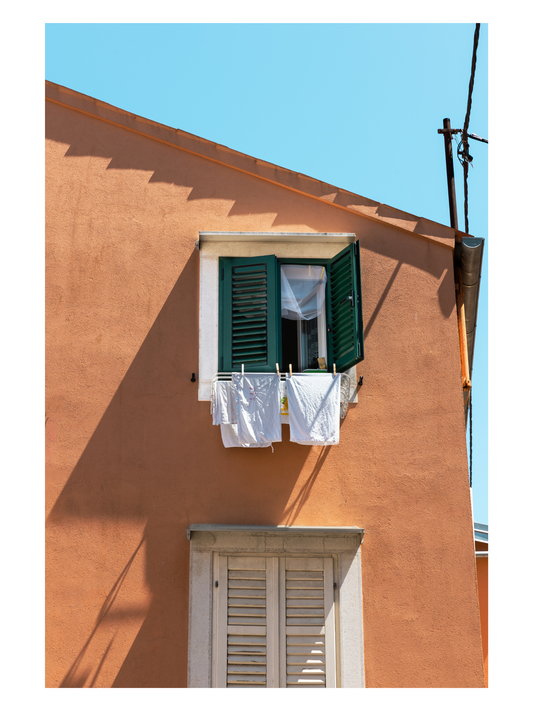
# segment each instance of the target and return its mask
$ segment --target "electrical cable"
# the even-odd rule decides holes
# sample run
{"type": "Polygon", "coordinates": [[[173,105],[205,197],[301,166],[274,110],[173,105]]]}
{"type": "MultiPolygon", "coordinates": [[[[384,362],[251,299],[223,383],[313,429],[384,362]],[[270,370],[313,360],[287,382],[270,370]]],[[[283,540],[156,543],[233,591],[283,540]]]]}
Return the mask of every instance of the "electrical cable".
{"type": "MultiPolygon", "coordinates": [[[[468,129],[472,104],[472,99],[475,75],[477,55],[477,50],[479,39],[480,23],[476,23],[473,50],[470,79],[469,83],[467,107],[463,129],[461,143],[457,148],[458,157],[463,166],[464,180],[464,197],[465,231],[467,235],[469,233],[468,212],[468,188],[467,179],[469,166],[473,158],[469,154],[468,133],[468,129]]],[[[473,443],[472,420],[472,385],[470,386],[469,401],[470,457],[470,487],[472,487],[473,471],[473,443]]],[[[476,135],[475,134],[471,137],[480,140],[476,135]]],[[[470,378],[472,378],[472,372],[470,372],[470,378]]]]}
{"type": "Polygon", "coordinates": [[[462,149],[461,151],[463,158],[462,162],[464,175],[464,200],[465,222],[465,232],[469,234],[468,215],[468,188],[467,184],[468,168],[472,158],[468,152],[469,148],[468,141],[468,129],[470,118],[471,109],[477,56],[477,50],[479,39],[480,23],[476,23],[471,70],[468,95],[467,107],[462,135],[462,149]]]}

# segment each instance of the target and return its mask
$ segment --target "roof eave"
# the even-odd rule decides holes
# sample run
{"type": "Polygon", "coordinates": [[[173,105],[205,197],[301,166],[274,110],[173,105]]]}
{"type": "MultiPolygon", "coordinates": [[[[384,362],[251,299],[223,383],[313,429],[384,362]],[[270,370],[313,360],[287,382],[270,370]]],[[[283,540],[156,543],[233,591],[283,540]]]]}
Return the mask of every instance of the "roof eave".
{"type": "Polygon", "coordinates": [[[253,157],[178,129],[173,128],[139,116],[52,82],[45,81],[45,97],[49,101],[145,136],[179,149],[267,181],[357,215],[450,247],[455,245],[456,235],[453,229],[445,225],[417,216],[369,199],[308,176],[253,157]]]}

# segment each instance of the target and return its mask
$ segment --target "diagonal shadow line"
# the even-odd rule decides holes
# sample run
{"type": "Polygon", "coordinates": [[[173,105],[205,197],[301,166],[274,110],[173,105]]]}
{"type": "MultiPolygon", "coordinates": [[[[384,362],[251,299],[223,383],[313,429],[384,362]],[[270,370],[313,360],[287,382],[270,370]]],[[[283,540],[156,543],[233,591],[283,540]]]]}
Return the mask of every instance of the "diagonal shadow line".
{"type": "Polygon", "coordinates": [[[109,651],[113,643],[116,636],[116,633],[115,633],[109,643],[99,664],[95,673],[92,681],[89,688],[94,688],[94,685],[100,672],[102,668],[109,651]]]}
{"type": "Polygon", "coordinates": [[[397,275],[402,264],[400,260],[396,266],[385,288],[379,301],[376,306],[372,315],[368,322],[366,327],[364,330],[364,336],[366,339],[378,314],[381,309],[391,287],[397,275]]]}
{"type": "MultiPolygon", "coordinates": [[[[86,652],[100,625],[109,611],[119,592],[121,587],[132,564],[146,537],[146,533],[143,533],[141,540],[107,596],[99,612],[93,629],[86,642],[68,671],[60,685],[60,688],[66,688],[71,687],[74,680],[74,676],[86,652]]],[[[96,673],[98,674],[101,666],[101,663],[96,673]]],[[[96,678],[96,674],[92,684],[96,678]]],[[[109,649],[109,644],[106,654],[109,649]]]]}
{"type": "Polygon", "coordinates": [[[320,470],[324,463],[331,449],[331,446],[325,445],[319,456],[312,472],[294,501],[284,512],[284,516],[288,517],[287,522],[281,525],[292,525],[300,513],[320,470]]]}

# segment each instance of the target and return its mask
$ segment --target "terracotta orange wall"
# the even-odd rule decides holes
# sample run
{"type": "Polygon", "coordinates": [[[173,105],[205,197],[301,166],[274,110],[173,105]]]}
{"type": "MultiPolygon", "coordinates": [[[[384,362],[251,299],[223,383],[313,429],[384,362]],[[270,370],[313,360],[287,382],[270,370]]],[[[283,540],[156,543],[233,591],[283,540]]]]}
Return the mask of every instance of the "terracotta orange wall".
{"type": "MultiPolygon", "coordinates": [[[[476,561],[477,583],[478,589],[479,607],[481,626],[483,657],[484,666],[485,686],[488,687],[488,594],[488,558],[477,557],[476,561]]],[[[476,550],[488,550],[488,545],[481,543],[476,543],[476,550]]]]}
{"type": "Polygon", "coordinates": [[[371,687],[484,686],[452,267],[452,249],[341,210],[52,103],[47,103],[46,409],[47,575],[47,686],[186,686],[187,670],[188,573],[189,549],[185,528],[192,523],[356,525],[366,528],[362,552],[366,685],[371,687]],[[191,374],[198,371],[198,290],[199,254],[194,245],[200,230],[356,232],[361,242],[366,359],[357,369],[365,382],[341,427],[341,445],[332,448],[302,447],[285,440],[273,451],[223,449],[219,429],[211,425],[208,402],[199,402],[191,374]]]}

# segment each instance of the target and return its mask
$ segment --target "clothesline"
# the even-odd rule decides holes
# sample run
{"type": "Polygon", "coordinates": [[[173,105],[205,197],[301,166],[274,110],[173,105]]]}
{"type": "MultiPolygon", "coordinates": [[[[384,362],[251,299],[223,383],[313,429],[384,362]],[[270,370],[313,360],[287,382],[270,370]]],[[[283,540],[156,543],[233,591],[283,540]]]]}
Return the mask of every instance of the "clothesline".
{"type": "MultiPolygon", "coordinates": [[[[234,371],[232,372],[222,372],[216,373],[213,377],[212,382],[225,378],[226,379],[231,379],[233,373],[238,371],[234,371]]],[[[330,376],[333,374],[328,371],[323,371],[323,373],[313,372],[294,372],[293,375],[299,375],[318,376],[325,375],[330,376]]],[[[282,380],[286,380],[288,374],[289,378],[291,375],[280,371],[279,376],[282,380]]],[[[262,373],[245,371],[245,375],[265,375],[265,373],[262,373]]],[[[341,382],[344,377],[349,383],[349,376],[344,373],[338,373],[341,377],[341,382]]]]}
{"type": "Polygon", "coordinates": [[[246,448],[271,447],[274,452],[273,443],[282,441],[282,422],[288,422],[290,429],[290,440],[301,445],[339,445],[339,426],[342,374],[308,372],[286,375],[283,383],[278,369],[277,373],[218,373],[212,378],[213,394],[211,405],[213,425],[219,425],[224,447],[242,447],[246,448]]]}
{"type": "MultiPolygon", "coordinates": [[[[323,375],[327,375],[328,371],[322,369],[318,370],[309,369],[301,373],[293,373],[296,375],[300,375],[304,374],[307,375],[312,374],[323,375]]],[[[279,365],[280,364],[276,363],[276,369],[277,375],[281,377],[282,373],[280,371],[279,365]]],[[[336,376],[337,374],[336,365],[334,362],[333,367],[333,375],[336,376]]],[[[241,366],[241,374],[245,376],[244,362],[241,366]]],[[[252,375],[263,375],[264,373],[247,372],[247,374],[252,375]]],[[[292,376],[293,374],[292,367],[292,363],[289,366],[289,375],[292,376]]],[[[232,375],[232,373],[223,373],[226,374],[232,375]]]]}
{"type": "MultiPolygon", "coordinates": [[[[350,395],[350,379],[347,373],[339,373],[341,380],[340,418],[344,419],[347,413],[350,395]]],[[[213,377],[211,381],[211,406],[210,411],[212,415],[213,409],[214,385],[216,381],[226,381],[232,379],[233,372],[218,372],[213,377]]],[[[332,376],[327,370],[322,373],[292,373],[295,375],[304,375],[321,377],[325,375],[332,376]]],[[[288,378],[286,373],[280,372],[279,377],[282,382],[288,378]]],[[[246,372],[247,375],[264,375],[264,373],[246,372]]]]}

